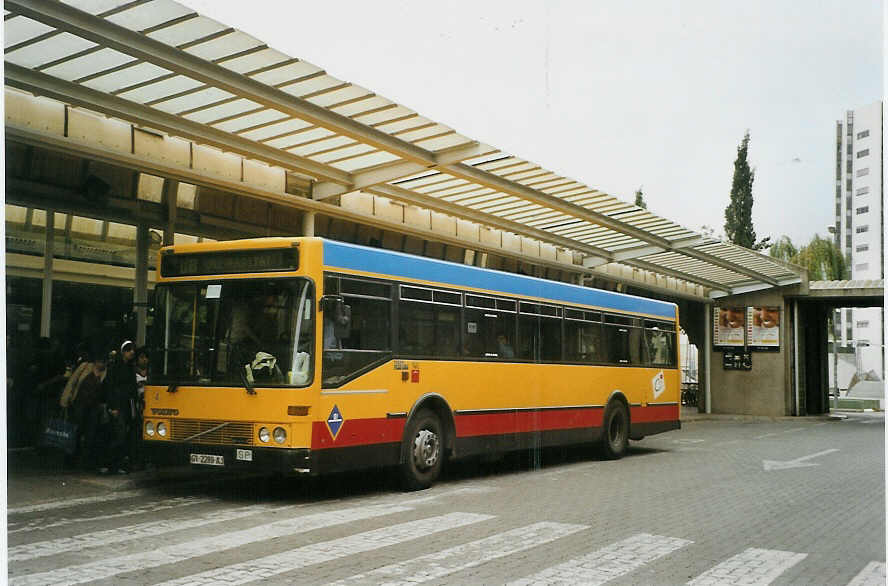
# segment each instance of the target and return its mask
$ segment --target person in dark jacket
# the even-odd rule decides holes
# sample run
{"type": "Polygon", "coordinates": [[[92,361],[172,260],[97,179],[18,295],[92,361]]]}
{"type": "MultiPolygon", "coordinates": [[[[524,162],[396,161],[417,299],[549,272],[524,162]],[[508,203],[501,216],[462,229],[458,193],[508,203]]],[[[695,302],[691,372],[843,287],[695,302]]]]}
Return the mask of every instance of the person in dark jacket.
{"type": "Polygon", "coordinates": [[[129,451],[129,431],[133,423],[135,406],[138,398],[135,365],[135,344],[127,339],[120,347],[120,354],[109,375],[108,398],[108,410],[110,417],[110,443],[108,453],[107,469],[122,474],[128,473],[127,462],[129,451]]]}

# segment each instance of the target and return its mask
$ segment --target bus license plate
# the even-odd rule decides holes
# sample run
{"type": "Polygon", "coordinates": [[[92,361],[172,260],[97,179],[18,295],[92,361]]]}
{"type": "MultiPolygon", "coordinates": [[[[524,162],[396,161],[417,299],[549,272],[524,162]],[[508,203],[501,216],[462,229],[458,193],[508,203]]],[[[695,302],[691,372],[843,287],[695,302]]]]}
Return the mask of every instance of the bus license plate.
{"type": "Polygon", "coordinates": [[[252,461],[252,451],[244,449],[236,449],[236,459],[242,461],[252,461]]]}
{"type": "Polygon", "coordinates": [[[220,455],[196,454],[192,453],[190,456],[190,462],[193,464],[197,464],[219,466],[224,466],[224,457],[220,455]]]}

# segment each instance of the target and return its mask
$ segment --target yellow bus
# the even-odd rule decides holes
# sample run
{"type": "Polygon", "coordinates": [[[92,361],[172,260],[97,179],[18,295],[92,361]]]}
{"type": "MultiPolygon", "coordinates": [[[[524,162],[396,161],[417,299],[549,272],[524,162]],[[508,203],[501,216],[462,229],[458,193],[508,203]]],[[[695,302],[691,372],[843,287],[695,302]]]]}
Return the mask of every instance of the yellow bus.
{"type": "Polygon", "coordinates": [[[676,304],[319,238],[265,238],[167,247],[162,249],[149,331],[150,371],[146,388],[143,436],[147,449],[181,462],[202,466],[313,475],[366,467],[397,466],[407,489],[422,489],[434,483],[447,459],[566,444],[595,443],[606,458],[621,458],[630,439],[679,428],[678,316],[676,304]]]}

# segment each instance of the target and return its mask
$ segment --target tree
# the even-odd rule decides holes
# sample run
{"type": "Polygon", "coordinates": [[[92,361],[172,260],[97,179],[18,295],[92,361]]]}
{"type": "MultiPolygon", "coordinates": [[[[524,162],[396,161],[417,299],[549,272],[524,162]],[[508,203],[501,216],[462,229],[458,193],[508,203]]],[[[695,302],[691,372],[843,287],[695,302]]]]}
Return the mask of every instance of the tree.
{"type": "Polygon", "coordinates": [[[793,244],[790,238],[784,235],[777,239],[771,246],[769,252],[769,256],[788,262],[794,262],[794,258],[798,255],[798,249],[793,244]]]}
{"type": "Polygon", "coordinates": [[[840,280],[848,278],[845,258],[837,247],[831,238],[822,238],[816,234],[810,242],[799,250],[796,263],[806,268],[810,280],[840,280]]]}
{"type": "Polygon", "coordinates": [[[635,205],[640,208],[647,209],[647,205],[643,198],[642,187],[639,187],[635,193],[635,205]]]}
{"type": "Polygon", "coordinates": [[[748,129],[737,151],[737,157],[734,163],[734,171],[730,196],[730,202],[725,210],[725,232],[730,242],[754,250],[760,250],[768,246],[770,236],[756,243],[756,236],[752,223],[752,218],[754,169],[750,168],[747,157],[750,138],[748,129]]]}
{"type": "Polygon", "coordinates": [[[840,280],[848,278],[846,260],[832,239],[815,235],[809,243],[796,250],[789,237],[781,236],[771,247],[769,253],[771,257],[794,263],[807,269],[810,280],[840,280]]]}

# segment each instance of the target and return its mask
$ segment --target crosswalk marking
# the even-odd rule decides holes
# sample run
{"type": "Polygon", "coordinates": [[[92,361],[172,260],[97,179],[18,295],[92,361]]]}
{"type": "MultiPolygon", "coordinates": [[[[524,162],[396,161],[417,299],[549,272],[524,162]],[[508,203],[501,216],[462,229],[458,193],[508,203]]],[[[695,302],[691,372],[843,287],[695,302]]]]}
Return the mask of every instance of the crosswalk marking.
{"type": "Polygon", "coordinates": [[[548,522],[541,522],[508,531],[486,538],[461,545],[399,563],[386,566],[370,572],[350,577],[333,585],[337,586],[384,583],[388,586],[399,584],[413,584],[443,577],[461,570],[477,566],[495,559],[526,550],[558,539],[587,528],[583,525],[548,522]]]}
{"type": "Polygon", "coordinates": [[[638,534],[583,556],[552,567],[517,581],[511,582],[510,586],[538,584],[555,585],[566,584],[600,585],[636,570],[644,565],[693,543],[689,540],[648,534],[638,534]]]}
{"type": "Polygon", "coordinates": [[[268,505],[253,505],[228,510],[216,511],[188,519],[173,519],[147,522],[139,524],[55,539],[36,542],[9,547],[8,551],[9,561],[14,562],[78,551],[88,548],[105,546],[164,534],[243,518],[274,510],[281,512],[292,507],[275,507],[268,505]]]}
{"type": "Polygon", "coordinates": [[[370,507],[357,507],[291,518],[246,529],[162,547],[155,550],[104,559],[93,562],[19,576],[10,576],[9,584],[35,586],[55,584],[76,584],[98,580],[125,573],[183,561],[196,557],[215,553],[249,544],[298,534],[318,529],[411,510],[411,508],[397,505],[381,505],[370,507]]]}
{"type": "Polygon", "coordinates": [[[63,499],[41,503],[16,507],[7,509],[7,515],[13,515],[24,514],[34,512],[39,512],[63,508],[70,508],[82,505],[100,503],[131,498],[150,496],[148,492],[143,490],[134,490],[132,491],[124,491],[110,494],[72,499],[63,499]]]}
{"type": "Polygon", "coordinates": [[[804,559],[808,554],[754,548],[750,548],[734,556],[710,569],[688,583],[689,586],[728,586],[738,584],[753,586],[764,586],[770,583],[785,571],[804,559]]]}
{"type": "Polygon", "coordinates": [[[244,562],[162,583],[162,586],[190,585],[195,586],[224,583],[226,586],[267,579],[273,576],[310,565],[322,563],[424,537],[435,533],[494,518],[488,515],[455,512],[436,517],[407,522],[325,542],[308,545],[292,550],[244,562]]]}
{"type": "Polygon", "coordinates": [[[24,526],[8,529],[8,534],[12,534],[57,528],[63,526],[79,523],[101,521],[149,513],[153,513],[183,506],[189,506],[214,502],[212,498],[184,497],[175,497],[126,509],[116,513],[110,513],[102,515],[85,517],[63,517],[55,521],[49,522],[46,518],[31,519],[24,526]]]}
{"type": "Polygon", "coordinates": [[[886,583],[886,563],[873,561],[868,564],[849,582],[848,586],[884,586],[886,583]]]}

